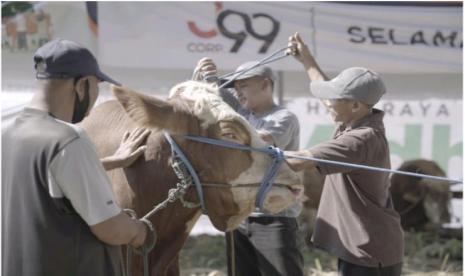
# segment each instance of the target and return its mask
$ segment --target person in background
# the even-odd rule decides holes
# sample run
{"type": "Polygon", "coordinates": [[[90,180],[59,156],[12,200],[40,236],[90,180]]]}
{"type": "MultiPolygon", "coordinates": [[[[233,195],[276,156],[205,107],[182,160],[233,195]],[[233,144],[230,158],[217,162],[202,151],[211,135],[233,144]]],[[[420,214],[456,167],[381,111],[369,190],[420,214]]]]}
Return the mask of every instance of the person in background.
{"type": "Polygon", "coordinates": [[[26,18],[25,14],[21,12],[20,12],[15,16],[15,20],[17,28],[17,49],[20,50],[28,50],[28,46],[26,18]]]}
{"type": "MultiPolygon", "coordinates": [[[[296,202],[292,206],[277,214],[257,211],[253,213],[235,230],[226,234],[228,261],[228,273],[243,276],[303,275],[303,258],[297,243],[298,227],[297,219],[302,207],[301,202],[296,202]],[[234,247],[234,256],[230,256],[231,247],[234,247]],[[234,258],[235,267],[232,267],[231,258],[234,258]]],[[[260,66],[238,77],[225,88],[235,89],[237,99],[223,89],[220,92],[224,100],[248,120],[251,125],[257,130],[261,138],[269,144],[285,150],[295,150],[299,148],[300,131],[298,119],[291,111],[274,103],[273,92],[275,84],[275,76],[271,68],[267,66],[260,66]]],[[[217,72],[216,64],[209,58],[204,58],[199,61],[194,73],[194,78],[198,80],[216,76],[217,72]]],[[[257,61],[252,61],[243,64],[237,68],[236,72],[255,65],[257,61]]]]}

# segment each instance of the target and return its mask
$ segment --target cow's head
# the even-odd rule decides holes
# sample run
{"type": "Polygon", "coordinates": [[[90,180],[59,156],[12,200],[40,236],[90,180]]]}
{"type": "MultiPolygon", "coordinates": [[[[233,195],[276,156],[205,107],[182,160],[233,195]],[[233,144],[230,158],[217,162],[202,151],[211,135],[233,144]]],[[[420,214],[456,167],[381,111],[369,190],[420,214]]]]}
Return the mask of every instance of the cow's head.
{"type": "MultiPolygon", "coordinates": [[[[210,85],[197,82],[189,81],[176,86],[171,90],[169,99],[165,101],[160,99],[136,93],[125,88],[117,87],[113,89],[115,95],[127,113],[137,124],[153,129],[151,136],[159,133],[161,129],[170,133],[189,159],[199,176],[201,183],[218,184],[203,187],[206,206],[209,217],[216,228],[223,231],[234,229],[237,225],[253,211],[257,192],[263,177],[271,165],[271,158],[263,153],[244,151],[220,147],[192,141],[182,138],[188,134],[229,141],[254,147],[266,147],[265,143],[260,139],[256,131],[219,96],[218,89],[210,85]]],[[[264,203],[264,208],[271,212],[278,212],[291,205],[302,193],[303,189],[299,175],[293,172],[284,162],[279,171],[272,189],[268,193],[264,203]]]]}
{"type": "MultiPolygon", "coordinates": [[[[402,208],[408,210],[411,206],[420,205],[423,207],[424,213],[430,224],[438,226],[442,224],[450,221],[450,201],[451,197],[450,186],[448,182],[423,178],[398,175],[393,175],[391,179],[392,186],[401,197],[407,207],[402,208]]],[[[417,160],[410,160],[402,164],[399,170],[404,171],[436,176],[446,177],[445,172],[433,161],[419,159],[417,160]]]]}

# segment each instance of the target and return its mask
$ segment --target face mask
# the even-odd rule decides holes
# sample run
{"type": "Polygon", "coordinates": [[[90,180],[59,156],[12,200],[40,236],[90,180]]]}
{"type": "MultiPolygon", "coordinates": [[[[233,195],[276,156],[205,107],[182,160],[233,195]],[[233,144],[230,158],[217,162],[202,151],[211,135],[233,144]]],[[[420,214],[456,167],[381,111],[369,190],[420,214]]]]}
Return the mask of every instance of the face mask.
{"type": "Polygon", "coordinates": [[[79,99],[78,93],[76,92],[73,117],[71,122],[74,124],[79,122],[83,120],[88,110],[89,106],[90,99],[89,98],[89,91],[90,87],[89,82],[90,81],[86,80],[85,85],[85,94],[83,99],[81,102],[79,99]]]}

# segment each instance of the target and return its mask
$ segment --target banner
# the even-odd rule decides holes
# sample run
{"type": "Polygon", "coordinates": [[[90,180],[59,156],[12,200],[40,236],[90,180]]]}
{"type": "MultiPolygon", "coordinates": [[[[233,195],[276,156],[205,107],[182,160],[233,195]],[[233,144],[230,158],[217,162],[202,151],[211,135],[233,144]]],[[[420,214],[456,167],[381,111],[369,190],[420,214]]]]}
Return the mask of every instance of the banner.
{"type": "MultiPolygon", "coordinates": [[[[388,100],[381,101],[374,107],[385,111],[384,121],[386,133],[390,148],[392,169],[397,169],[404,161],[421,158],[436,161],[449,177],[456,178],[462,178],[463,165],[462,108],[462,101],[432,99],[423,101],[410,101],[388,100]]],[[[300,98],[288,102],[285,106],[297,115],[300,125],[300,148],[307,148],[324,141],[330,139],[335,127],[324,105],[318,99],[310,98],[300,98]]]]}
{"type": "MultiPolygon", "coordinates": [[[[99,46],[101,60],[107,65],[127,67],[168,68],[192,69],[200,58],[207,56],[212,57],[221,69],[232,70],[245,61],[260,59],[287,45],[289,36],[299,31],[319,62],[325,70],[339,71],[350,66],[364,66],[379,72],[407,73],[442,72],[462,72],[462,7],[373,5],[341,3],[285,2],[98,2],[99,46]]],[[[301,66],[290,57],[272,65],[276,70],[301,70],[301,66]]]]}
{"type": "Polygon", "coordinates": [[[27,54],[29,64],[31,62],[33,53],[41,46],[53,39],[58,38],[62,38],[72,40],[80,43],[93,50],[96,40],[96,30],[93,29],[93,22],[91,16],[91,8],[94,2],[23,2],[10,1],[2,4],[2,57],[11,57],[16,60],[21,58],[27,54]]]}

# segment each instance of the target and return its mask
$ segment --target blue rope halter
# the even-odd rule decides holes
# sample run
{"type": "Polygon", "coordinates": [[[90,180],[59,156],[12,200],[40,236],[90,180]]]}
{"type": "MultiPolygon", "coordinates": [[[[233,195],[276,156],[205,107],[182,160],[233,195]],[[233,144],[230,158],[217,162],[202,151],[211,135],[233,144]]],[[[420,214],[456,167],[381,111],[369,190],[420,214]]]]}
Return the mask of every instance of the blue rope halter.
{"type": "Polygon", "coordinates": [[[271,188],[276,177],[278,171],[281,165],[284,160],[284,155],[282,150],[276,147],[272,146],[261,148],[255,148],[227,141],[195,136],[190,135],[186,135],[185,138],[194,141],[214,145],[228,148],[235,149],[250,151],[255,151],[267,154],[274,160],[271,166],[268,170],[263,179],[256,197],[255,205],[258,209],[262,210],[265,197],[268,192],[271,188]]]}
{"type": "MultiPolygon", "coordinates": [[[[273,158],[273,162],[271,166],[268,170],[263,179],[256,197],[255,206],[262,211],[266,195],[271,188],[273,184],[280,166],[284,160],[283,150],[272,146],[261,148],[255,148],[235,143],[214,139],[189,135],[185,135],[184,138],[194,141],[218,146],[235,149],[251,151],[255,151],[268,154],[269,156],[273,158]]],[[[173,154],[183,162],[193,181],[203,212],[206,213],[204,197],[201,183],[195,170],[192,165],[172,137],[167,132],[163,132],[166,139],[171,146],[173,154]]]]}
{"type": "Polygon", "coordinates": [[[191,177],[197,192],[198,197],[202,208],[203,212],[206,213],[205,203],[204,200],[203,193],[200,181],[197,174],[195,170],[189,161],[180,148],[171,136],[166,132],[164,132],[164,135],[169,144],[170,144],[174,158],[179,158],[183,163],[185,167],[188,171],[191,177]]]}

